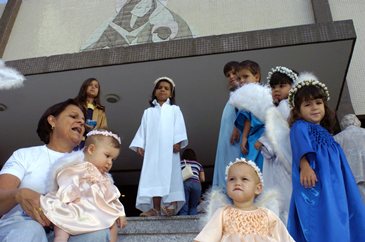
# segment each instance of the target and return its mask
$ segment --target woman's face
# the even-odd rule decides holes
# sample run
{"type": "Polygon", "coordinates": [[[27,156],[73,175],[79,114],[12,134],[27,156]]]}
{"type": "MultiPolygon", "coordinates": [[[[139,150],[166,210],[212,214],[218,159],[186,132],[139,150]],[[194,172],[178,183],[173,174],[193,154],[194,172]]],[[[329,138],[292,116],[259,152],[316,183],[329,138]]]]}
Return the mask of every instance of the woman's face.
{"type": "MultiPolygon", "coordinates": [[[[60,113],[57,117],[51,116],[48,118],[50,124],[53,128],[52,132],[50,136],[51,136],[50,142],[60,142],[68,144],[71,146],[71,150],[81,142],[85,129],[84,125],[85,119],[84,114],[78,106],[72,105],[68,105],[64,111],[60,113]]],[[[53,145],[61,145],[61,143],[57,143],[53,145]]]]}
{"type": "Polygon", "coordinates": [[[96,98],[98,96],[99,90],[99,85],[98,81],[94,80],[90,82],[86,90],[87,96],[88,97],[92,98],[96,98]]]}

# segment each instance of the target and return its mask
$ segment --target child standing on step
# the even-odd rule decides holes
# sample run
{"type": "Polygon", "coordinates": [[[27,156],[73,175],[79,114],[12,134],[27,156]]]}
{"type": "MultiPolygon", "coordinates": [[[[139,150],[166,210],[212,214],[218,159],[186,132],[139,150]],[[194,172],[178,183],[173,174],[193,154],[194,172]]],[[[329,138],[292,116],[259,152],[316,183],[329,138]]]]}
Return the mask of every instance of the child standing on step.
{"type": "Polygon", "coordinates": [[[229,204],[218,209],[203,229],[193,241],[200,242],[225,241],[225,242],[240,241],[269,241],[294,242],[280,219],[270,210],[263,207],[258,207],[255,203],[255,199],[263,192],[263,180],[261,172],[257,165],[253,162],[244,158],[240,158],[228,165],[226,169],[226,191],[228,195],[232,200],[234,204],[229,204]]]}
{"type": "Polygon", "coordinates": [[[117,226],[124,228],[127,223],[123,206],[119,200],[120,194],[118,189],[114,184],[109,172],[113,162],[119,154],[120,148],[120,138],[115,134],[109,131],[103,130],[93,130],[87,134],[87,137],[83,151],[74,152],[59,159],[52,167],[49,177],[50,185],[50,192],[40,198],[41,209],[45,215],[54,225],[55,237],[54,242],[63,242],[68,241],[69,236],[110,228],[111,242],[117,242],[117,226]]]}
{"type": "Polygon", "coordinates": [[[328,107],[329,93],[326,85],[318,81],[316,77],[309,73],[299,75],[298,80],[289,93],[289,103],[292,109],[289,122],[291,126],[290,133],[290,138],[292,150],[292,178],[293,190],[288,221],[288,229],[290,233],[297,242],[316,241],[341,241],[352,242],[365,241],[365,208],[354,178],[343,151],[339,144],[335,142],[331,134],[334,120],[333,112],[328,107]]]}
{"type": "Polygon", "coordinates": [[[154,216],[165,215],[169,216],[174,215],[178,212],[183,205],[185,201],[183,182],[180,165],[179,151],[186,146],[188,142],[184,120],[182,113],[179,107],[175,105],[175,84],[171,78],[167,77],[160,77],[155,81],[149,108],[144,111],[141,124],[130,146],[130,148],[143,157],[143,164],[139,184],[136,202],[136,208],[143,211],[139,216],[154,216]]]}

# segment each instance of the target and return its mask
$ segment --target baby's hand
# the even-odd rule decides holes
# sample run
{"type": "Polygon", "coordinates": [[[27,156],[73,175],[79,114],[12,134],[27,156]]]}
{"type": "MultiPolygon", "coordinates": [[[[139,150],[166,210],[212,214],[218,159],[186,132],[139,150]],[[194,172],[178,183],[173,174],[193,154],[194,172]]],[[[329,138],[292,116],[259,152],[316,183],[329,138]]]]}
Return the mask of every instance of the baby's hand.
{"type": "Polygon", "coordinates": [[[126,217],[124,216],[120,217],[119,217],[116,222],[118,226],[118,227],[123,228],[125,228],[126,227],[128,222],[127,221],[126,217]]]}
{"type": "Polygon", "coordinates": [[[180,143],[176,143],[178,144],[174,144],[173,147],[173,152],[176,153],[180,151],[181,147],[180,143]]]}
{"type": "Polygon", "coordinates": [[[141,155],[143,158],[144,154],[144,149],[139,147],[137,149],[137,154],[141,155]]]}

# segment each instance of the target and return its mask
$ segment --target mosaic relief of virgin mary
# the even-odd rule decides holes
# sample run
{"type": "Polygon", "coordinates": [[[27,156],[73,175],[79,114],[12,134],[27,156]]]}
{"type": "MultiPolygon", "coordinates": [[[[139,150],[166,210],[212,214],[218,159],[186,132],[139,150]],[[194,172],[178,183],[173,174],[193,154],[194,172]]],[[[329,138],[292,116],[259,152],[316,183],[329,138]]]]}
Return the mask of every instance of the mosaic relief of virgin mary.
{"type": "Polygon", "coordinates": [[[81,47],[81,51],[91,50],[133,45],[146,43],[166,41],[185,38],[193,38],[192,33],[187,23],[180,17],[166,7],[168,0],[117,0],[117,10],[118,12],[115,17],[99,28],[87,42],[81,47]]]}

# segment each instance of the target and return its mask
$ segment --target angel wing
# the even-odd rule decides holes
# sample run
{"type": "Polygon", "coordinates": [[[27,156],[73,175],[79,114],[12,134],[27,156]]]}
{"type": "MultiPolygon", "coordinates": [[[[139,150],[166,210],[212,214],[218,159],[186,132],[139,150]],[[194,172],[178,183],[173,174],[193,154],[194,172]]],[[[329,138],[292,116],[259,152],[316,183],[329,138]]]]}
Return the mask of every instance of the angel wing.
{"type": "Polygon", "coordinates": [[[7,89],[17,88],[22,86],[25,79],[25,77],[15,69],[10,67],[6,66],[4,61],[0,59],[0,90],[7,89]]]}
{"type": "Polygon", "coordinates": [[[241,110],[243,109],[249,111],[254,115],[261,121],[265,124],[265,119],[267,110],[271,107],[273,107],[272,97],[271,94],[271,90],[269,87],[254,83],[249,83],[251,84],[246,84],[241,87],[232,93],[229,100],[230,104],[237,108],[241,110]]]}
{"type": "Polygon", "coordinates": [[[266,130],[266,134],[270,142],[273,146],[274,151],[278,157],[286,171],[291,175],[292,154],[290,140],[290,130],[289,125],[287,121],[284,117],[282,113],[276,107],[272,107],[267,110],[265,125],[266,130]]]}
{"type": "Polygon", "coordinates": [[[211,188],[206,192],[205,192],[203,196],[202,209],[205,215],[201,217],[200,218],[201,227],[203,227],[211,218],[217,209],[232,204],[228,197],[222,189],[214,187],[215,188],[211,188]]]}

